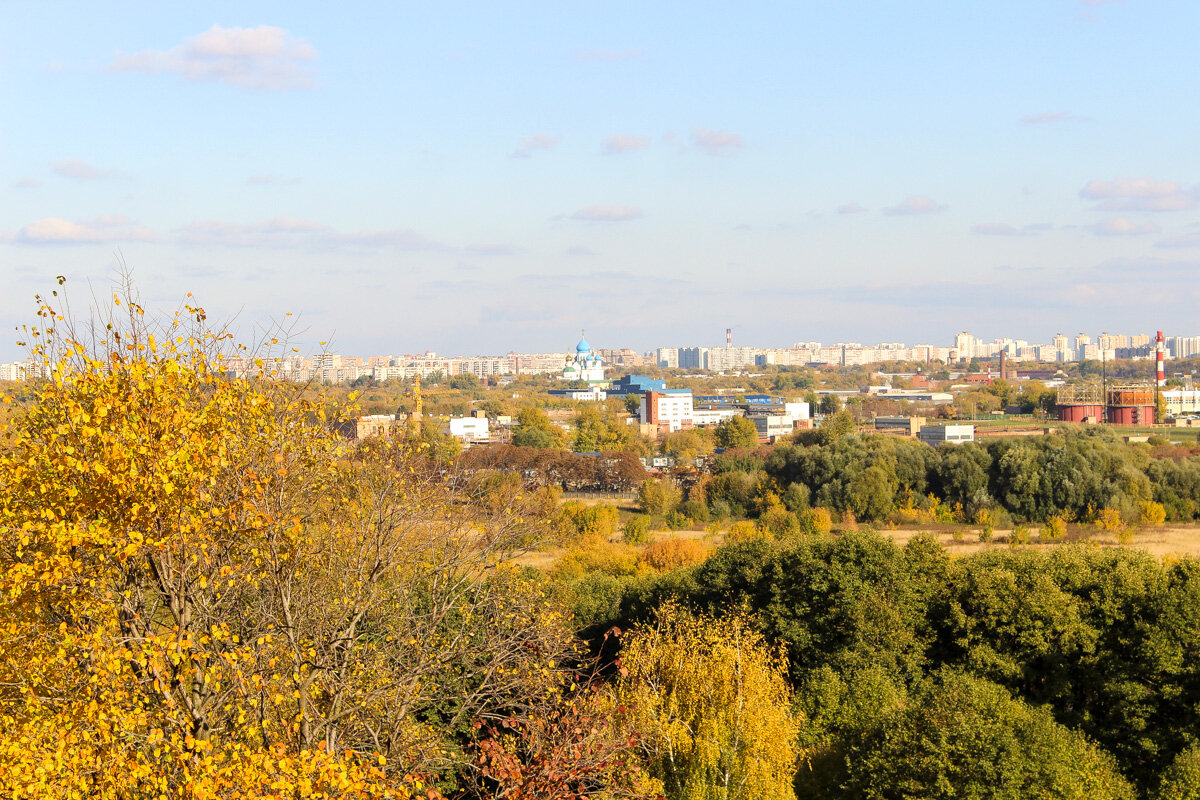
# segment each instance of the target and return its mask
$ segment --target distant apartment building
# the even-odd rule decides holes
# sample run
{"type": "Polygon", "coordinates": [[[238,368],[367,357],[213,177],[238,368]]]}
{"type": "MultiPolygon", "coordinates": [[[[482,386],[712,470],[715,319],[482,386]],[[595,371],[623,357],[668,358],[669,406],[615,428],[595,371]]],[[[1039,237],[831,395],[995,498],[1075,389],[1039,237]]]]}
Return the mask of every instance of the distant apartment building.
{"type": "Polygon", "coordinates": [[[677,348],[677,367],[681,369],[701,369],[705,368],[705,355],[708,348],[698,347],[689,347],[687,348],[677,348]]]}
{"type": "Polygon", "coordinates": [[[29,371],[27,363],[16,363],[0,364],[0,380],[13,381],[21,381],[25,380],[29,371]]]}
{"type": "Polygon", "coordinates": [[[656,352],[656,361],[658,367],[665,368],[679,368],[679,348],[658,348],[656,352]]]}
{"type": "Polygon", "coordinates": [[[976,352],[978,341],[974,335],[964,331],[956,334],[955,338],[954,349],[957,355],[957,359],[961,361],[968,361],[979,356],[976,352]]]}
{"type": "Polygon", "coordinates": [[[726,346],[728,347],[710,348],[706,349],[702,362],[702,368],[715,372],[737,371],[755,366],[757,357],[760,352],[757,348],[726,346]]]}
{"type": "Polygon", "coordinates": [[[513,359],[507,356],[501,357],[479,357],[451,359],[454,361],[453,370],[454,374],[470,374],[480,378],[512,374],[514,370],[513,359]]]}
{"type": "Polygon", "coordinates": [[[485,442],[489,440],[490,433],[489,428],[489,419],[485,416],[453,417],[449,419],[443,433],[466,442],[485,442]]]}
{"type": "Polygon", "coordinates": [[[550,373],[561,374],[565,362],[575,355],[566,353],[540,353],[536,354],[508,353],[512,363],[513,374],[524,375],[546,374],[550,373]]]}
{"type": "Polygon", "coordinates": [[[639,418],[643,425],[656,426],[659,430],[674,432],[693,425],[693,398],[690,390],[666,390],[648,390],[642,397],[639,408],[639,418]]]}
{"type": "Polygon", "coordinates": [[[1168,354],[1173,358],[1188,358],[1200,356],[1200,337],[1177,337],[1169,337],[1166,342],[1168,354]]]}
{"type": "Polygon", "coordinates": [[[1075,360],[1074,349],[1071,347],[1069,338],[1060,332],[1052,340],[1055,353],[1054,361],[1061,362],[1070,362],[1075,360]]]}
{"type": "Polygon", "coordinates": [[[622,349],[602,349],[595,351],[604,363],[610,366],[618,366],[626,368],[635,368],[656,365],[658,360],[653,356],[642,355],[631,349],[624,348],[622,349]]]}

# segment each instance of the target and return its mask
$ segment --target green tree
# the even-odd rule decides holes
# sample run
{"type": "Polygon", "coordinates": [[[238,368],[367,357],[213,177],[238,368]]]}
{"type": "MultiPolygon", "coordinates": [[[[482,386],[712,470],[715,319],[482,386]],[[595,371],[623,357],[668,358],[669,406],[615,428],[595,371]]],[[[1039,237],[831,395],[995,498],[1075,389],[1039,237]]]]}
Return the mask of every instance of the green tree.
{"type": "Polygon", "coordinates": [[[758,433],[757,428],[753,421],[743,416],[734,416],[722,421],[716,426],[715,435],[718,446],[727,449],[755,447],[758,443],[758,433]]]}
{"type": "Polygon", "coordinates": [[[843,404],[841,398],[835,394],[826,394],[821,397],[817,408],[820,413],[827,416],[835,414],[843,409],[843,404]]]}
{"type": "MultiPolygon", "coordinates": [[[[840,410],[826,417],[819,430],[819,440],[827,444],[855,431],[856,425],[852,415],[847,410],[840,410]]],[[[830,395],[826,397],[836,397],[830,395]]]]}
{"type": "Polygon", "coordinates": [[[1200,800],[1200,745],[1193,745],[1182,751],[1163,775],[1156,792],[1153,796],[1154,800],[1200,800]]]}
{"type": "Polygon", "coordinates": [[[639,488],[637,502],[639,507],[644,513],[652,515],[662,515],[674,509],[680,502],[682,494],[679,488],[672,482],[668,480],[651,478],[643,482],[639,488]]]}
{"type": "Polygon", "coordinates": [[[624,407],[629,414],[636,417],[639,413],[642,396],[637,394],[627,394],[624,398],[624,407]]]}
{"type": "Polygon", "coordinates": [[[874,800],[959,800],[963,798],[1083,798],[1099,800],[1133,800],[1135,793],[1116,768],[1111,757],[1078,734],[1056,723],[1048,711],[1027,706],[994,684],[960,674],[942,673],[904,708],[883,721],[848,754],[849,775],[841,797],[874,800]]]}
{"type": "Polygon", "coordinates": [[[623,650],[622,665],[627,675],[618,682],[614,701],[634,708],[635,723],[644,736],[642,742],[648,773],[662,781],[666,797],[673,800],[793,800],[792,778],[799,753],[798,738],[803,722],[791,709],[791,693],[784,676],[783,664],[746,617],[731,613],[718,618],[696,617],[669,604],[658,610],[654,624],[640,627],[623,650]]]}
{"type": "Polygon", "coordinates": [[[573,422],[575,431],[574,448],[577,452],[616,451],[634,448],[640,439],[636,428],[625,424],[613,414],[606,414],[593,407],[585,407],[578,411],[573,422]]]}
{"type": "Polygon", "coordinates": [[[564,447],[566,442],[566,431],[551,422],[545,412],[533,406],[527,406],[518,413],[517,424],[513,429],[512,444],[519,447],[530,447],[543,449],[564,447]]]}

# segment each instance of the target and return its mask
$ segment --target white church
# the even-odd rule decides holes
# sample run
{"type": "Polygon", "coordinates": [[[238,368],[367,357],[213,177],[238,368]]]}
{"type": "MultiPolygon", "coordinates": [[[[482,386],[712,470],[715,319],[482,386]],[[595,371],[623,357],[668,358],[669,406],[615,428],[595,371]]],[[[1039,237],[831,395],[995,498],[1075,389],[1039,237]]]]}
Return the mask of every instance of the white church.
{"type": "MultiPolygon", "coordinates": [[[[605,381],[603,364],[599,356],[591,352],[591,347],[585,338],[581,338],[575,348],[575,357],[567,361],[560,380],[571,381],[584,381],[590,383],[600,383],[605,381]]],[[[580,337],[584,336],[582,331],[580,337]]]]}

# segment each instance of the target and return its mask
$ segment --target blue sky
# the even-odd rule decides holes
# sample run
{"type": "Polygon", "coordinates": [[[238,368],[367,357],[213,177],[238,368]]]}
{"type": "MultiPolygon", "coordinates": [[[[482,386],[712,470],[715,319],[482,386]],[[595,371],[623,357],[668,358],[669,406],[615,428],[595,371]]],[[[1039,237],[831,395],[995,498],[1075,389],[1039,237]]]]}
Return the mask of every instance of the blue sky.
{"type": "MultiPolygon", "coordinates": [[[[1011,0],[1007,2],[561,2],[327,3],[9,2],[0,43],[0,331],[31,320],[34,298],[63,273],[78,305],[90,291],[105,295],[119,257],[131,268],[147,305],[169,310],[190,290],[213,315],[252,325],[296,313],[308,344],[325,338],[348,353],[496,353],[567,348],[583,327],[595,347],[719,344],[731,325],[738,343],[770,347],[811,340],[948,344],[957,329],[1045,341],[1057,331],[1197,333],[1200,265],[1200,5],[1192,0],[1011,0]]],[[[0,334],[0,361],[18,357],[14,335],[0,334]]]]}

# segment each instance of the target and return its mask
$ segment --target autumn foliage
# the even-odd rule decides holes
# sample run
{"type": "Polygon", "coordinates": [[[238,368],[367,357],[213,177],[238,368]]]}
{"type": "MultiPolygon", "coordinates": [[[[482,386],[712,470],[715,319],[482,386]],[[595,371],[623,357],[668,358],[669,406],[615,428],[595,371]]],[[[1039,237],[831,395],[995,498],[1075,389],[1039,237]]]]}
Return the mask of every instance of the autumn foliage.
{"type": "Polygon", "coordinates": [[[269,378],[231,379],[220,366],[225,334],[206,330],[203,310],[187,307],[162,324],[151,324],[127,295],[115,298],[112,314],[80,332],[57,308],[42,306],[42,326],[29,332],[34,351],[50,370],[33,405],[6,423],[0,461],[0,782],[12,797],[186,798],[403,797],[470,792],[490,744],[478,731],[501,720],[515,720],[520,730],[540,730],[579,689],[569,681],[579,650],[567,616],[502,564],[537,540],[542,522],[522,505],[524,493],[491,508],[465,501],[449,479],[422,467],[421,444],[398,438],[352,449],[329,432],[322,403],[269,378]]]}

